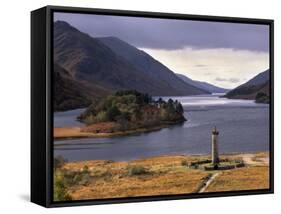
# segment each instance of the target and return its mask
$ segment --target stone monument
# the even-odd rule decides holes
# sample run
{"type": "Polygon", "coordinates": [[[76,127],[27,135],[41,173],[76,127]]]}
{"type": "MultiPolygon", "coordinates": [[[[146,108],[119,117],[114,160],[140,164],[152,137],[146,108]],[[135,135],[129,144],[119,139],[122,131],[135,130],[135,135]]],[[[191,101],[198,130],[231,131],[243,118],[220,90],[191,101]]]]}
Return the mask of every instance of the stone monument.
{"type": "Polygon", "coordinates": [[[212,163],[214,167],[217,167],[219,163],[219,159],[218,146],[218,137],[219,133],[217,129],[216,128],[215,126],[214,129],[212,131],[212,163]]]}

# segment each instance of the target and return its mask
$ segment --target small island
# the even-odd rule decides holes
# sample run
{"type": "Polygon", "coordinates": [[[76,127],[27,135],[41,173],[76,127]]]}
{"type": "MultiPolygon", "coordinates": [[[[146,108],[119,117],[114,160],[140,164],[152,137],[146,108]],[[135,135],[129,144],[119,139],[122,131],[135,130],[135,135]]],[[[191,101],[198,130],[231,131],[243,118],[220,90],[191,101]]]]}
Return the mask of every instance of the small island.
{"type": "Polygon", "coordinates": [[[135,90],[126,90],[122,91],[118,91],[113,94],[94,101],[77,119],[86,125],[80,128],[76,127],[68,128],[55,128],[54,135],[56,139],[88,137],[109,137],[154,131],[174,124],[178,124],[186,121],[181,103],[176,100],[169,99],[166,101],[161,98],[154,99],[148,94],[139,92],[135,90]]]}
{"type": "Polygon", "coordinates": [[[141,93],[135,90],[129,90],[125,91],[117,91],[115,94],[111,95],[92,103],[92,105],[87,108],[85,112],[78,117],[79,120],[87,125],[81,129],[82,132],[101,133],[105,133],[124,132],[144,128],[146,129],[184,122],[186,120],[183,115],[183,108],[180,102],[170,99],[166,102],[161,98],[154,100],[150,95],[141,93]]]}

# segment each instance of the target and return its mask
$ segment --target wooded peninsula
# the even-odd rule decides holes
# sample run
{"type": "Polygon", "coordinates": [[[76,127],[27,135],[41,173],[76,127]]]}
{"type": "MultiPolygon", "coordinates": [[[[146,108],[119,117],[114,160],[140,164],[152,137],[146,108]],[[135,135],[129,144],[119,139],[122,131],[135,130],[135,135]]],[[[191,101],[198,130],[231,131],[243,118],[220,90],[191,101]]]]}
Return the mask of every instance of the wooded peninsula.
{"type": "Polygon", "coordinates": [[[169,125],[181,123],[186,121],[181,103],[176,100],[169,99],[166,101],[161,98],[153,99],[150,95],[133,90],[126,90],[124,91],[118,91],[113,94],[94,101],[77,119],[86,125],[80,128],[55,128],[54,133],[54,137],[58,139],[86,137],[107,137],[119,135],[124,135],[157,130],[169,125]]]}

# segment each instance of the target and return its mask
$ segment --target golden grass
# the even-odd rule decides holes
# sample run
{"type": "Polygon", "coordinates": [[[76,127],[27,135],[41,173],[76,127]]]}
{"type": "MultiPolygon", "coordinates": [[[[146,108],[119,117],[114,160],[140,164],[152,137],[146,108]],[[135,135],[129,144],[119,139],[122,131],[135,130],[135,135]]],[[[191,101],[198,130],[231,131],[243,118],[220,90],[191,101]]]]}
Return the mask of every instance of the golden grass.
{"type": "Polygon", "coordinates": [[[154,175],[145,175],[126,177],[128,176],[122,177],[114,176],[108,179],[109,180],[96,178],[90,185],[77,188],[74,188],[70,193],[74,200],[77,199],[84,199],[107,198],[111,198],[139,196],[164,195],[172,194],[189,193],[196,191],[201,180],[205,177],[205,173],[198,171],[194,172],[177,172],[164,174],[154,175]]]}
{"type": "Polygon", "coordinates": [[[68,128],[54,128],[54,138],[57,139],[74,138],[83,137],[87,137],[87,134],[82,132],[81,132],[79,127],[70,127],[68,128]]]}
{"type": "Polygon", "coordinates": [[[269,156],[269,152],[260,152],[255,154],[255,158],[268,158],[269,156]]]}
{"type": "Polygon", "coordinates": [[[206,190],[206,192],[211,192],[232,191],[247,190],[264,189],[268,189],[269,187],[269,167],[267,166],[249,166],[251,167],[246,167],[227,171],[223,171],[215,180],[206,190]]]}
{"type": "Polygon", "coordinates": [[[54,128],[54,133],[53,135],[54,139],[62,139],[81,138],[93,138],[112,137],[128,135],[131,135],[136,134],[143,133],[160,130],[161,129],[170,126],[168,125],[160,125],[158,126],[147,128],[140,128],[132,130],[123,131],[119,131],[111,133],[100,133],[88,132],[82,131],[80,127],[76,127],[58,128],[54,128]]]}
{"type": "MultiPolygon", "coordinates": [[[[62,168],[67,171],[82,171],[86,165],[90,174],[90,182],[86,185],[74,185],[68,188],[68,192],[71,196],[73,200],[91,199],[112,198],[162,195],[185,194],[197,192],[202,185],[210,176],[210,174],[219,171],[205,171],[198,169],[191,169],[184,165],[183,161],[187,162],[196,161],[208,158],[210,156],[177,156],[164,156],[148,158],[126,162],[117,162],[102,160],[83,161],[67,163],[62,168]],[[132,167],[139,167],[145,168],[145,173],[137,175],[130,175],[128,169],[132,167]]],[[[260,166],[252,165],[246,167],[223,171],[220,171],[220,173],[211,184],[207,187],[206,192],[228,191],[260,189],[264,189],[269,188],[269,164],[260,166]]],[[[243,154],[239,155],[224,155],[220,157],[231,160],[240,159],[250,154],[243,154]]],[[[258,153],[257,157],[267,158],[269,153],[258,153]]]]}
{"type": "Polygon", "coordinates": [[[163,195],[187,193],[196,192],[203,181],[210,174],[206,172],[197,170],[193,170],[181,165],[181,161],[185,159],[190,159],[183,156],[165,156],[159,157],[151,158],[129,162],[90,161],[86,161],[74,163],[69,163],[64,166],[64,169],[68,170],[81,171],[86,164],[89,168],[92,180],[88,186],[74,186],[70,188],[69,192],[73,200],[107,198],[112,198],[136,196],[163,195]],[[133,166],[141,166],[145,168],[147,172],[143,175],[129,176],[128,173],[128,168],[133,166]]]}

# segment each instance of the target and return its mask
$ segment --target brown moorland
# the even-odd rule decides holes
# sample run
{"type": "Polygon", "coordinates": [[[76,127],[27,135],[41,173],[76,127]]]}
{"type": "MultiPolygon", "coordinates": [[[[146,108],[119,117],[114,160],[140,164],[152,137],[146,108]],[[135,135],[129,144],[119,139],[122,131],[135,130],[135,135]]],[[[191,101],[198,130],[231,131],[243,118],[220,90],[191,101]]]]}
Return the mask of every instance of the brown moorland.
{"type": "Polygon", "coordinates": [[[156,131],[166,127],[173,124],[165,124],[147,128],[139,128],[131,130],[111,132],[113,133],[111,133],[107,131],[105,132],[94,132],[90,129],[98,130],[96,129],[102,130],[108,128],[112,128],[112,126],[111,122],[103,122],[105,123],[91,125],[86,127],[72,127],[54,128],[54,133],[53,135],[56,140],[70,139],[79,138],[94,138],[109,137],[122,136],[127,135],[131,135],[148,132],[156,131]]]}
{"type": "Polygon", "coordinates": [[[269,189],[269,167],[267,166],[247,166],[249,167],[240,168],[222,172],[206,190],[206,192],[212,192],[233,191],[247,190],[264,189],[269,189]]]}
{"type": "Polygon", "coordinates": [[[222,171],[206,171],[198,169],[192,169],[187,166],[191,162],[210,158],[207,156],[165,156],[155,157],[132,161],[124,162],[117,162],[102,160],[83,161],[66,163],[61,169],[66,173],[74,172],[81,173],[86,167],[88,174],[85,181],[76,183],[67,187],[67,191],[73,200],[112,198],[132,197],[139,196],[149,196],[194,193],[198,193],[215,172],[220,174],[208,186],[204,188],[204,192],[230,191],[256,189],[262,189],[269,188],[269,163],[265,161],[268,157],[268,153],[259,153],[255,154],[224,155],[220,158],[226,158],[230,160],[240,160],[246,158],[246,167],[222,171]]]}

